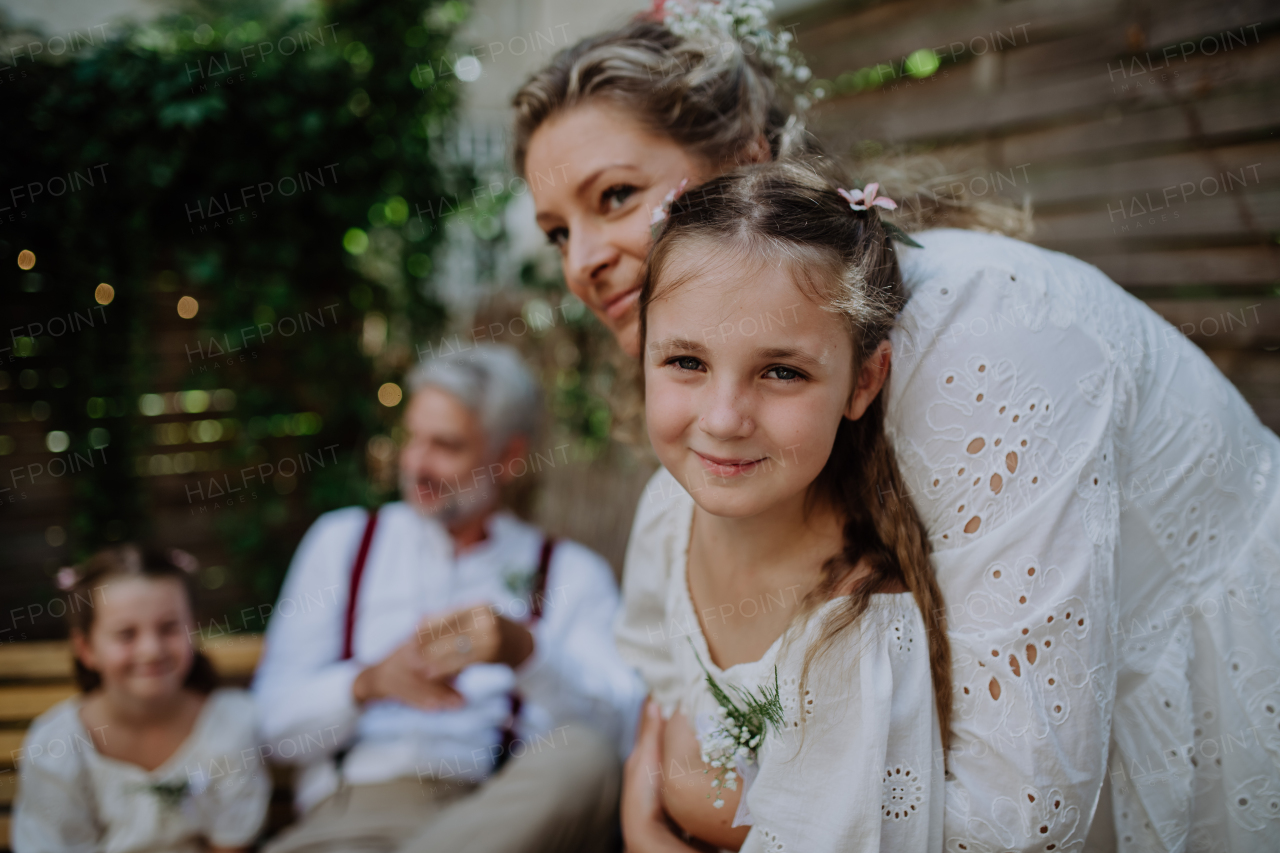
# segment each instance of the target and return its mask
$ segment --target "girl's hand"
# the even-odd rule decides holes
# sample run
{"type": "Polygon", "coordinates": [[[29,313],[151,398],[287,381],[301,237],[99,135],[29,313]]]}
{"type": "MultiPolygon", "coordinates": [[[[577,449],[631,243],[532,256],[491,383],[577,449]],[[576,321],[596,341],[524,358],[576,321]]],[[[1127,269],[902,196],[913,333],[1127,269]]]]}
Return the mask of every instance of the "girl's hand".
{"type": "Polygon", "coordinates": [[[627,853],[697,853],[697,849],[681,841],[671,829],[662,806],[660,788],[663,774],[661,746],[664,723],[659,706],[653,700],[647,700],[642,715],[636,743],[625,764],[621,808],[621,821],[627,853]]]}

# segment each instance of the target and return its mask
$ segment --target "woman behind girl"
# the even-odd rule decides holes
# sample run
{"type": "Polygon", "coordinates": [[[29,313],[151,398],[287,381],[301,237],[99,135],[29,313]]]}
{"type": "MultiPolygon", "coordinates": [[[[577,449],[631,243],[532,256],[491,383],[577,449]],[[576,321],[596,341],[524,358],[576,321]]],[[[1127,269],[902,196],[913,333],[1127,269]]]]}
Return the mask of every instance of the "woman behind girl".
{"type": "MultiPolygon", "coordinates": [[[[885,419],[911,499],[926,528],[947,607],[954,702],[948,754],[946,845],[947,851],[1212,850],[1274,852],[1280,800],[1280,633],[1273,628],[1280,605],[1280,441],[1200,349],[1100,272],[1075,258],[972,229],[1018,233],[1013,212],[928,190],[964,185],[903,167],[861,166],[866,180],[878,180],[900,204],[891,219],[927,248],[897,251],[908,300],[891,335],[895,351],[885,419]]],[[[515,151],[535,204],[538,224],[560,251],[566,283],[634,358],[640,353],[636,279],[650,245],[650,212],[682,181],[693,188],[738,164],[784,158],[810,142],[783,84],[785,68],[763,60],[759,39],[717,21],[747,19],[748,0],[695,4],[705,23],[700,34],[666,21],[638,21],[569,46],[531,77],[515,98],[515,151]]],[[[668,472],[659,469],[640,497],[623,578],[625,617],[618,627],[650,675],[671,669],[672,625],[663,622],[665,585],[636,568],[663,565],[650,554],[660,510],[683,491],[668,472]]]]}
{"type": "MultiPolygon", "coordinates": [[[[883,387],[890,365],[889,331],[905,297],[893,247],[871,201],[876,191],[840,191],[809,166],[777,163],[718,178],[677,200],[646,267],[640,301],[647,426],[655,452],[691,498],[667,506],[648,554],[661,565],[629,565],[634,579],[665,580],[663,631],[680,676],[672,681],[665,666],[653,675],[651,704],[628,769],[623,831],[633,852],[688,849],[668,827],[668,816],[696,843],[753,851],[942,850],[943,740],[951,710],[949,658],[942,605],[921,522],[907,498],[884,424],[883,387]],[[708,604],[743,601],[727,610],[708,604]]],[[[621,651],[645,674],[652,651],[629,643],[621,651]]]]}
{"type": "Polygon", "coordinates": [[[213,665],[190,642],[195,630],[187,579],[195,559],[182,552],[158,553],[127,544],[98,551],[78,571],[64,568],[63,584],[76,606],[69,607],[76,680],[82,693],[55,706],[36,720],[24,741],[13,832],[15,853],[246,850],[258,834],[270,796],[270,782],[261,763],[243,756],[256,754],[252,702],[243,690],[218,689],[213,665]]]}

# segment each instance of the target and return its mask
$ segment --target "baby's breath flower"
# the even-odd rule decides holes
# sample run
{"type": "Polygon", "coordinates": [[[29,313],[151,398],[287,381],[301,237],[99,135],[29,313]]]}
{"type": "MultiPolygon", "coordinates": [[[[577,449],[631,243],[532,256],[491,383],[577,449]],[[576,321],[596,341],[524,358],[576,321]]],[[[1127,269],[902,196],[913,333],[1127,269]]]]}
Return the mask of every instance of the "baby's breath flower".
{"type": "Polygon", "coordinates": [[[774,671],[775,682],[771,689],[768,685],[755,693],[730,685],[740,701],[735,701],[712,677],[695,650],[693,654],[704,671],[708,688],[718,704],[714,714],[715,725],[711,731],[699,737],[702,761],[717,771],[711,785],[716,798],[713,804],[717,809],[724,805],[719,793],[724,790],[737,790],[737,764],[750,765],[756,761],[757,751],[770,725],[778,727],[782,726],[783,716],[776,666],[774,671]]]}
{"type": "Polygon", "coordinates": [[[691,10],[678,3],[665,4],[664,24],[674,34],[686,39],[705,38],[716,40],[726,39],[752,45],[751,53],[758,55],[761,61],[778,69],[782,76],[791,78],[803,85],[811,75],[792,46],[793,34],[787,31],[776,33],[769,26],[769,14],[774,8],[771,0],[723,0],[717,3],[698,3],[691,10]]]}

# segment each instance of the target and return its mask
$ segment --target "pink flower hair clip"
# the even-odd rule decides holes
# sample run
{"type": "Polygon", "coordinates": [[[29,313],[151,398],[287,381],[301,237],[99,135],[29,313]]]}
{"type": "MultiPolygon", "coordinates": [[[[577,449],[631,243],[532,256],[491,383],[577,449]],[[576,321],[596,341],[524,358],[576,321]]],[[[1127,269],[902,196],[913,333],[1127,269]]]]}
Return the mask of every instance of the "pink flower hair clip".
{"type": "Polygon", "coordinates": [[[678,186],[667,193],[660,205],[653,208],[650,222],[652,234],[655,240],[658,233],[660,225],[668,219],[671,208],[675,201],[683,192],[688,183],[688,177],[680,182],[678,186]]]}
{"type": "MultiPolygon", "coordinates": [[[[879,207],[886,210],[895,210],[899,207],[895,201],[885,196],[878,195],[879,183],[873,182],[866,185],[865,189],[848,190],[838,187],[837,192],[848,204],[853,211],[865,211],[873,207],[879,207]]],[[[923,246],[911,238],[906,232],[892,222],[876,217],[890,240],[915,248],[923,248],[923,246]]]]}
{"type": "Polygon", "coordinates": [[[856,188],[851,191],[843,189],[836,190],[849,204],[851,209],[860,211],[869,209],[872,205],[890,210],[898,209],[896,202],[885,196],[877,196],[880,185],[877,181],[867,184],[865,190],[856,188]]]}

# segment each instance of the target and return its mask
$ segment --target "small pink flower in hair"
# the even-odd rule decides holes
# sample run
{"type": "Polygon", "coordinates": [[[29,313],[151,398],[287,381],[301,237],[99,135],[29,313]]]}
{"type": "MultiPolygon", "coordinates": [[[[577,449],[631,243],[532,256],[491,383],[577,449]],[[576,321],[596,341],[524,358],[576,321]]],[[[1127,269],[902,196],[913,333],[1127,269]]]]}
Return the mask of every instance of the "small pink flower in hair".
{"type": "Polygon", "coordinates": [[[64,591],[68,591],[73,588],[78,578],[75,568],[69,566],[59,569],[56,575],[56,583],[59,588],[64,591]]]}
{"type": "Polygon", "coordinates": [[[660,225],[667,220],[674,201],[681,195],[688,182],[688,178],[684,178],[677,187],[667,193],[661,205],[655,207],[652,212],[650,225],[651,229],[651,239],[656,240],[660,232],[660,225]]]}
{"type": "Polygon", "coordinates": [[[198,560],[194,556],[187,552],[180,549],[171,549],[169,555],[172,562],[181,569],[188,574],[195,574],[199,568],[198,560]]]}
{"type": "Polygon", "coordinates": [[[865,190],[856,188],[851,191],[843,189],[837,189],[838,193],[847,201],[853,210],[866,210],[873,205],[890,210],[897,209],[897,204],[890,198],[876,195],[880,186],[878,182],[872,182],[866,186],[865,190]]]}

